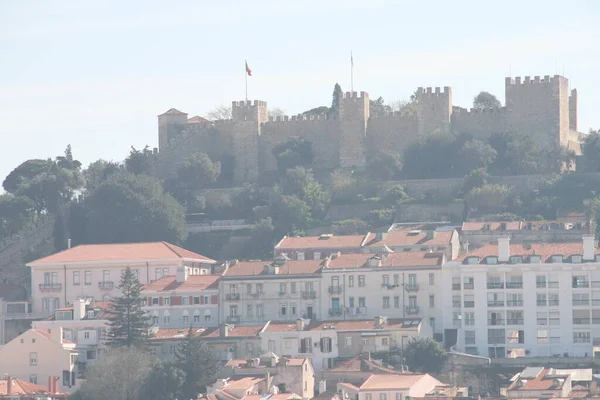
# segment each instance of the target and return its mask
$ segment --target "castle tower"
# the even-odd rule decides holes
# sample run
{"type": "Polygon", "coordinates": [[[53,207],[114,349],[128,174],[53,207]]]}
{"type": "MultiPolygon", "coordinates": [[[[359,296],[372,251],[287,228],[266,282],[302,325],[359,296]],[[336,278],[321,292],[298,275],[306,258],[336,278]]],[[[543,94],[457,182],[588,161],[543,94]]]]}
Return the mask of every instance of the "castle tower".
{"type": "Polygon", "coordinates": [[[578,94],[576,89],[573,89],[569,98],[569,128],[573,131],[577,131],[578,127],[578,94]]]}
{"type": "Polygon", "coordinates": [[[542,78],[536,75],[532,80],[530,76],[510,78],[505,79],[506,108],[510,115],[512,126],[522,133],[536,136],[541,142],[552,142],[567,147],[572,138],[571,131],[571,125],[576,126],[576,106],[577,94],[570,98],[568,79],[558,75],[552,76],[547,75],[542,78]],[[574,112],[574,119],[569,115],[572,108],[574,112]]]}
{"type": "Polygon", "coordinates": [[[369,97],[366,92],[360,92],[360,96],[357,92],[346,92],[341,95],[339,99],[339,106],[338,115],[340,123],[340,138],[339,151],[340,167],[344,168],[357,167],[362,167],[366,165],[366,158],[364,150],[368,122],[370,114],[370,106],[369,97]]]}
{"type": "Polygon", "coordinates": [[[261,124],[268,120],[267,102],[255,100],[253,101],[232,101],[232,117],[233,125],[232,129],[233,147],[232,152],[235,158],[234,181],[237,185],[246,182],[256,182],[259,177],[259,138],[261,131],[261,124]]]}
{"type": "Polygon", "coordinates": [[[418,127],[418,135],[424,135],[437,132],[450,132],[452,109],[452,92],[450,87],[445,87],[442,92],[438,86],[434,90],[430,87],[425,88],[419,87],[417,91],[417,105],[418,127]]]}
{"type": "Polygon", "coordinates": [[[180,111],[172,107],[170,110],[158,116],[159,146],[159,150],[165,150],[168,146],[170,140],[181,133],[186,126],[188,114],[180,111]]]}

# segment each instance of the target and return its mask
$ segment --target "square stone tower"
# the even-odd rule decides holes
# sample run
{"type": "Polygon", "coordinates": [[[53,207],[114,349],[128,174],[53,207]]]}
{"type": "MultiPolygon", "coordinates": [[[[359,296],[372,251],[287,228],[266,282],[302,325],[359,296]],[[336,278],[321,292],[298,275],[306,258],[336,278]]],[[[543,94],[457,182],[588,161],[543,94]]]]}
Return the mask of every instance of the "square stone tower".
{"type": "Polygon", "coordinates": [[[438,132],[449,132],[451,127],[452,105],[452,91],[450,87],[444,87],[443,91],[437,86],[434,91],[432,87],[425,88],[419,87],[417,93],[418,135],[425,135],[438,132]]]}
{"type": "Polygon", "coordinates": [[[365,92],[346,92],[341,95],[338,101],[339,106],[338,115],[340,123],[340,136],[339,151],[340,167],[344,168],[359,167],[363,167],[366,165],[365,146],[365,142],[367,130],[367,125],[370,114],[370,103],[368,94],[365,92]]]}
{"type": "Polygon", "coordinates": [[[268,120],[267,102],[255,100],[253,101],[233,101],[232,104],[232,153],[235,158],[234,181],[237,185],[247,182],[256,182],[259,177],[259,137],[261,133],[261,125],[268,120]]]}
{"type": "Polygon", "coordinates": [[[187,124],[188,114],[180,111],[172,107],[170,110],[158,116],[159,146],[159,150],[164,150],[168,147],[169,141],[181,133],[187,124]]]}

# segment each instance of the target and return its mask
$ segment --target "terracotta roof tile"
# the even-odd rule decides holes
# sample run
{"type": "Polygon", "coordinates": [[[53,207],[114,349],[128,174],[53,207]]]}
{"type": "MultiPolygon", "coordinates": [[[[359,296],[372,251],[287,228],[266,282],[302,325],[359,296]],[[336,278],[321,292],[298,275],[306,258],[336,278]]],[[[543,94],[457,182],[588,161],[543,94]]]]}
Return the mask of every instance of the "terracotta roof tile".
{"type": "Polygon", "coordinates": [[[193,259],[205,263],[215,263],[215,261],[201,255],[166,242],[148,242],[146,243],[104,244],[80,245],[31,262],[27,265],[32,265],[60,263],[90,262],[99,261],[133,261],[153,259],[193,259]]]}
{"type": "Polygon", "coordinates": [[[12,377],[7,379],[0,379],[0,396],[17,395],[53,395],[66,396],[66,393],[58,391],[55,393],[50,393],[47,386],[43,386],[12,377]],[[8,393],[8,379],[11,379],[11,391],[12,392],[8,393]]]}
{"type": "MultiPolygon", "coordinates": [[[[188,333],[189,328],[184,329],[180,328],[157,328],[153,333],[151,340],[159,340],[180,339],[184,338],[188,333]]],[[[194,336],[199,336],[206,331],[206,328],[192,328],[194,336]]]]}
{"type": "Polygon", "coordinates": [[[268,261],[239,262],[228,268],[223,274],[223,276],[247,276],[258,275],[273,276],[275,277],[279,275],[293,275],[316,274],[322,267],[322,260],[287,260],[284,264],[279,267],[279,273],[276,275],[267,274],[264,270],[265,265],[272,265],[272,262],[268,261]]]}
{"type": "Polygon", "coordinates": [[[549,368],[544,368],[536,377],[532,379],[531,378],[520,380],[522,379],[517,379],[509,386],[508,390],[526,391],[530,390],[534,391],[543,390],[558,390],[562,388],[564,380],[559,381],[559,385],[555,387],[555,381],[554,376],[545,377],[553,371],[549,368]],[[520,381],[523,385],[520,387],[517,386],[520,381]]]}
{"type": "Polygon", "coordinates": [[[365,236],[363,235],[343,235],[339,236],[335,235],[327,236],[322,235],[320,236],[294,237],[284,237],[276,247],[276,249],[284,250],[287,249],[337,249],[360,248],[365,236]]]}
{"type": "MultiPolygon", "coordinates": [[[[51,334],[46,331],[38,329],[30,329],[33,331],[46,339],[50,340],[52,339],[51,334]]],[[[62,341],[63,344],[74,344],[74,342],[68,340],[63,338],[62,341]]]]}
{"type": "Polygon", "coordinates": [[[372,361],[366,359],[362,359],[360,356],[356,356],[356,357],[338,362],[336,366],[328,371],[331,372],[359,372],[363,370],[362,367],[363,364],[369,368],[373,373],[398,373],[395,370],[381,366],[372,361]]]}
{"type": "Polygon", "coordinates": [[[224,391],[235,390],[242,390],[250,388],[255,385],[261,382],[266,378],[262,377],[244,377],[239,379],[233,380],[229,380],[227,385],[223,389],[224,391]]]}
{"type": "Polygon", "coordinates": [[[396,374],[371,374],[360,387],[360,390],[377,390],[400,389],[408,389],[425,377],[425,374],[416,374],[412,375],[402,374],[404,375],[396,374]]]}
{"type": "MultiPolygon", "coordinates": [[[[403,251],[388,253],[382,256],[381,267],[403,267],[426,266],[442,266],[445,257],[443,253],[432,253],[424,251],[403,251]]],[[[331,260],[327,266],[326,269],[337,268],[352,268],[365,267],[368,260],[376,255],[375,254],[361,253],[359,254],[342,254],[331,260]]]]}
{"type": "MultiPolygon", "coordinates": [[[[262,329],[264,328],[264,325],[252,326],[240,326],[237,325],[230,327],[228,337],[257,337],[262,329]]],[[[207,328],[200,336],[203,338],[219,338],[219,328],[207,328]]]]}
{"type": "Polygon", "coordinates": [[[194,117],[188,119],[187,122],[188,124],[203,123],[210,122],[210,121],[202,117],[198,116],[194,116],[194,117]]]}
{"type": "Polygon", "coordinates": [[[483,230],[484,226],[488,226],[488,230],[493,231],[500,230],[501,226],[505,224],[504,230],[517,230],[521,229],[523,223],[520,221],[485,221],[483,222],[463,222],[462,229],[463,232],[468,231],[479,231],[483,230]]]}
{"type": "MultiPolygon", "coordinates": [[[[541,256],[542,262],[547,262],[552,255],[562,255],[566,257],[573,255],[583,255],[583,244],[582,240],[577,242],[555,243],[534,243],[524,246],[524,244],[510,244],[510,256],[522,256],[537,255],[541,256]]],[[[498,256],[498,244],[487,244],[457,258],[457,261],[463,261],[468,257],[476,256],[480,257],[480,262],[484,262],[484,258],[488,256],[498,256]]]]}
{"type": "MultiPolygon", "coordinates": [[[[357,320],[335,321],[311,321],[305,327],[304,331],[320,331],[324,330],[347,331],[357,330],[355,331],[372,330],[377,329],[373,318],[368,320],[357,320]],[[331,329],[332,325],[335,329],[331,329]]],[[[387,319],[382,328],[384,330],[410,328],[416,328],[421,320],[417,318],[418,319],[387,319]]],[[[268,326],[266,327],[265,332],[289,332],[296,331],[296,323],[274,322],[270,322],[268,326]]]]}
{"type": "Polygon", "coordinates": [[[169,115],[187,115],[189,114],[180,111],[174,108],[172,108],[170,109],[164,113],[158,116],[169,115]]]}
{"type": "Polygon", "coordinates": [[[218,289],[218,285],[220,277],[219,275],[188,275],[186,282],[177,282],[176,277],[174,276],[165,276],[153,282],[143,285],[143,292],[168,292],[176,290],[181,292],[186,291],[199,291],[207,289],[218,289]]]}
{"type": "MultiPolygon", "coordinates": [[[[282,400],[297,399],[301,399],[303,398],[298,395],[293,393],[279,393],[277,394],[269,395],[268,400],[282,400]]],[[[266,396],[264,395],[247,395],[242,398],[242,400],[258,400],[262,399],[266,396]]]]}
{"type": "Polygon", "coordinates": [[[378,240],[376,233],[370,233],[365,241],[365,246],[370,247],[387,246],[389,247],[423,245],[449,245],[454,231],[433,232],[429,233],[422,231],[417,234],[418,230],[401,230],[384,233],[382,238],[378,240]],[[429,238],[430,233],[433,237],[429,238]]]}

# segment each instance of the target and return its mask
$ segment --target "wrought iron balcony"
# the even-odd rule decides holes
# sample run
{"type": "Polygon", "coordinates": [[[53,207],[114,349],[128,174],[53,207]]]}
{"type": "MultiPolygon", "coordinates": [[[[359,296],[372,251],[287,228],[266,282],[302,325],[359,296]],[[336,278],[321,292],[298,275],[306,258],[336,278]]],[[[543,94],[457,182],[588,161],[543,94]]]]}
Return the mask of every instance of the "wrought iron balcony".
{"type": "Polygon", "coordinates": [[[226,321],[229,323],[239,323],[240,321],[240,316],[231,316],[231,315],[226,317],[226,321]]]}
{"type": "Polygon", "coordinates": [[[411,292],[420,290],[419,289],[419,285],[415,283],[411,284],[410,283],[405,286],[406,290],[406,291],[411,292]]]}
{"type": "Polygon", "coordinates": [[[420,310],[419,306],[407,306],[406,309],[406,313],[410,315],[418,314],[420,311],[420,310]]]}
{"type": "Polygon", "coordinates": [[[105,290],[112,290],[114,286],[114,282],[112,281],[100,281],[98,284],[99,288],[105,290]]]}
{"type": "Polygon", "coordinates": [[[62,284],[60,283],[43,283],[39,284],[39,289],[42,291],[61,291],[62,289],[62,284]]]}
{"type": "Polygon", "coordinates": [[[332,294],[338,294],[342,292],[342,287],[340,286],[329,286],[329,293],[332,294]]]}
{"type": "Polygon", "coordinates": [[[490,289],[503,289],[504,287],[504,282],[487,282],[487,288],[490,289]]]}
{"type": "Polygon", "coordinates": [[[329,309],[329,315],[334,316],[338,316],[342,314],[342,308],[331,308],[333,309],[329,309]]]}
{"type": "Polygon", "coordinates": [[[315,299],[316,297],[316,292],[314,291],[305,292],[307,291],[303,292],[302,293],[302,298],[305,299],[315,299]]]}
{"type": "Polygon", "coordinates": [[[238,293],[230,293],[226,294],[226,299],[229,300],[236,301],[240,300],[240,294],[238,293]]]}

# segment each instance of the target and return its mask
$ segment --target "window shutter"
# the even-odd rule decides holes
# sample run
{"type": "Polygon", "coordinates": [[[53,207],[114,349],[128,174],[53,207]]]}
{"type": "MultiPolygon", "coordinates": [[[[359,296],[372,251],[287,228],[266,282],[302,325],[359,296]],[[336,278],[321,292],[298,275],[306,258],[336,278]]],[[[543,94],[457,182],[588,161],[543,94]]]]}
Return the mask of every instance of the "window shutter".
{"type": "Polygon", "coordinates": [[[212,295],[211,298],[211,303],[214,304],[218,304],[218,296],[216,295],[212,295]]]}

